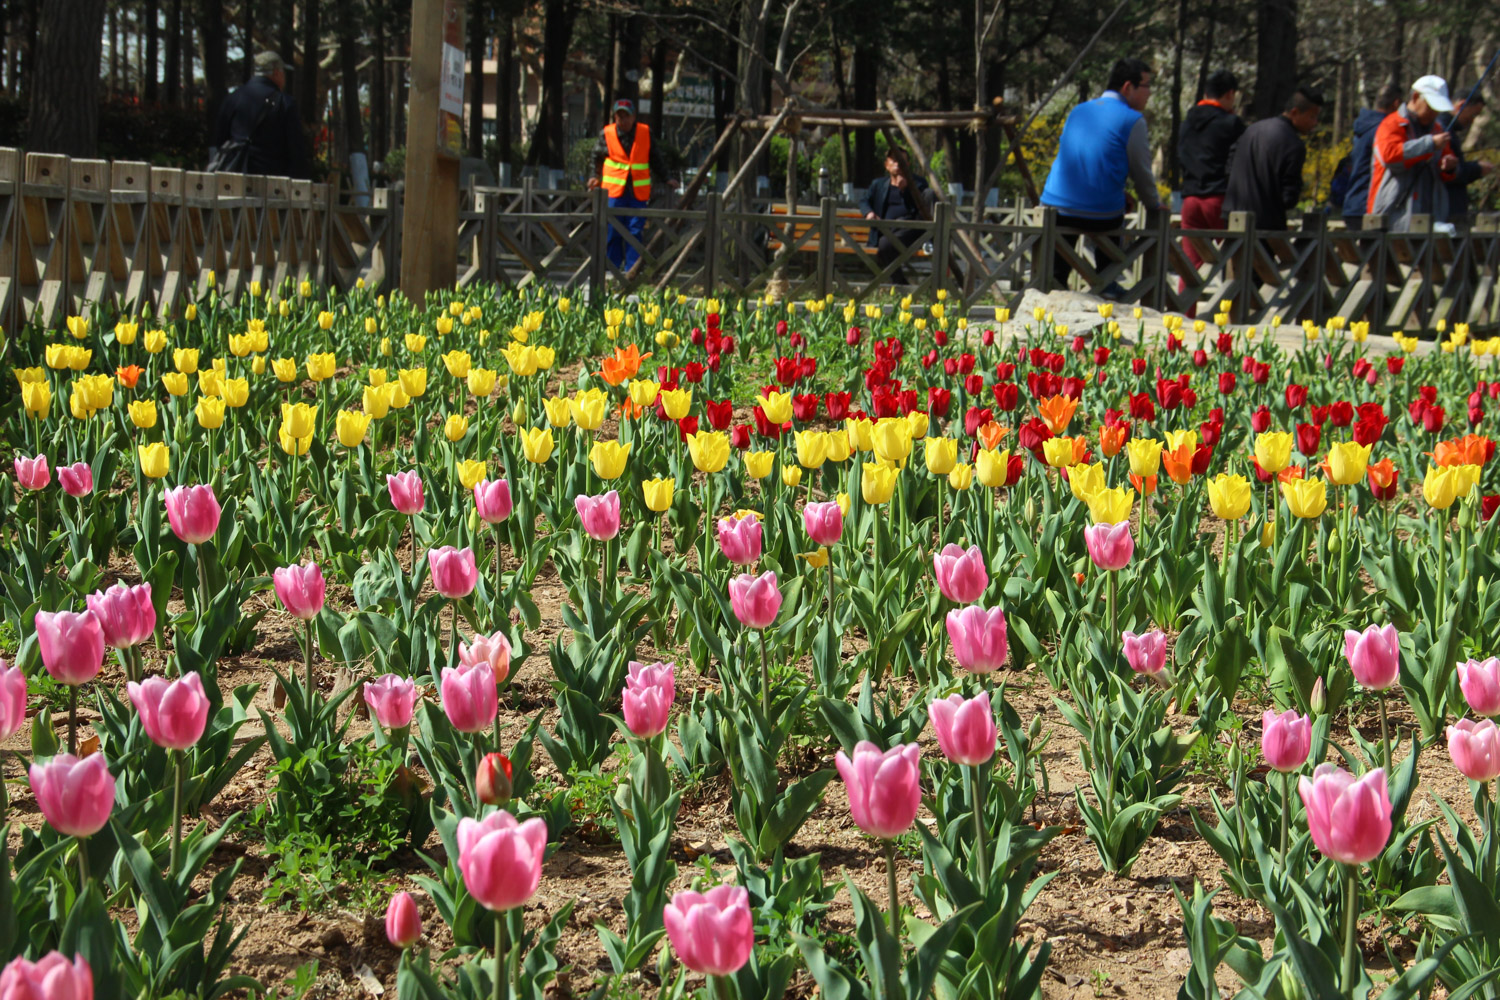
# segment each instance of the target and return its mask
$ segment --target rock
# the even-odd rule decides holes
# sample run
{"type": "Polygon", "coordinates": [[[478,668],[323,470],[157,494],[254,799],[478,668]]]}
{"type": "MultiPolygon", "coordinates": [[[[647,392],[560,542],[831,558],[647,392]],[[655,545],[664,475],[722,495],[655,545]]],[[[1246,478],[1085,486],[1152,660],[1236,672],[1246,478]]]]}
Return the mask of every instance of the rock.
{"type": "Polygon", "coordinates": [[[1163,966],[1166,971],[1176,976],[1185,977],[1191,969],[1191,958],[1187,948],[1177,948],[1169,951],[1163,956],[1163,966]]]}

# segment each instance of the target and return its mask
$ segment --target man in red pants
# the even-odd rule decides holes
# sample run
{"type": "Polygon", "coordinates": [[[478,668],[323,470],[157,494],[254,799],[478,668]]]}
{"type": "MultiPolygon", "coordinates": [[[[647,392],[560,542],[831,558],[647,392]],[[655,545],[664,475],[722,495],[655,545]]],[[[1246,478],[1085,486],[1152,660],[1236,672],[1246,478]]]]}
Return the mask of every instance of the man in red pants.
{"type": "MultiPolygon", "coordinates": [[[[1230,151],[1247,127],[1234,111],[1238,96],[1237,77],[1227,69],[1210,74],[1205,86],[1205,95],[1184,119],[1179,135],[1179,161],[1181,169],[1183,201],[1181,213],[1181,229],[1186,230],[1221,230],[1225,228],[1222,206],[1228,183],[1228,166],[1230,151]]],[[[1192,242],[1184,244],[1185,254],[1195,268],[1200,268],[1203,260],[1192,242]]],[[[1188,317],[1196,314],[1194,305],[1187,310],[1188,317]]],[[[1185,281],[1180,281],[1179,290],[1185,287],[1185,281]]]]}

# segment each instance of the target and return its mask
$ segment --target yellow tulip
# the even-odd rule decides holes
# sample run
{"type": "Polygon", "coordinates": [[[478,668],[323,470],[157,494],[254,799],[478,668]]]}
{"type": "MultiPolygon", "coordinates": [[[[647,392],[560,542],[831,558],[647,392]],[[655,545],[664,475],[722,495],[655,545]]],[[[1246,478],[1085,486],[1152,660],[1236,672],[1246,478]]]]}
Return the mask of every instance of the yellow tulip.
{"type": "Polygon", "coordinates": [[[845,430],[850,440],[859,451],[873,451],[873,438],[874,422],[866,418],[852,418],[845,419],[845,430]]]}
{"type": "Polygon", "coordinates": [[[1165,432],[1167,450],[1175,451],[1186,444],[1189,452],[1197,451],[1198,441],[1198,433],[1194,430],[1169,430],[1165,432]]]}
{"type": "Polygon", "coordinates": [[[804,559],[812,569],[821,569],[827,566],[830,558],[829,551],[825,545],[811,552],[797,554],[798,558],[804,559]]]}
{"type": "Polygon", "coordinates": [[[660,383],[647,379],[635,379],[630,382],[628,388],[630,401],[641,408],[652,406],[655,402],[660,391],[660,383]]]}
{"type": "Polygon", "coordinates": [[[844,428],[825,432],[825,438],[827,450],[827,460],[837,464],[848,460],[853,450],[851,446],[848,433],[844,428]]]}
{"type": "Polygon", "coordinates": [[[999,488],[1005,485],[1008,473],[1009,451],[982,448],[978,451],[975,467],[975,473],[982,485],[991,488],[999,488]]]}
{"type": "Polygon", "coordinates": [[[1160,441],[1148,438],[1135,438],[1126,443],[1126,447],[1131,473],[1143,478],[1158,475],[1162,445],[1160,441]]]}
{"type": "Polygon", "coordinates": [[[134,426],[141,429],[148,429],[156,426],[158,418],[157,406],[153,400],[140,400],[130,402],[127,407],[128,414],[134,426]]]}
{"type": "Polygon", "coordinates": [[[454,414],[448,416],[444,423],[444,436],[450,442],[456,443],[466,435],[469,423],[466,415],[454,414]]]}
{"type": "Polygon", "coordinates": [[[32,418],[43,419],[49,415],[52,398],[52,393],[49,385],[45,382],[26,382],[21,385],[21,393],[25,410],[32,418]]]}
{"type": "Polygon", "coordinates": [[[152,329],[145,334],[143,345],[147,352],[154,355],[160,353],[167,345],[167,336],[165,330],[159,329],[152,329]]]}
{"type": "Polygon", "coordinates": [[[551,456],[554,446],[554,439],[550,428],[522,428],[517,432],[522,444],[524,457],[529,461],[536,464],[545,463],[551,456]]]}
{"type": "Polygon", "coordinates": [[[337,365],[336,357],[332,352],[310,354],[306,360],[306,368],[310,379],[316,382],[320,382],[332,378],[335,373],[337,365]]]}
{"type": "Polygon", "coordinates": [[[300,281],[299,290],[300,296],[304,298],[310,297],[312,293],[312,286],[311,282],[307,280],[300,281]]]}
{"type": "Polygon", "coordinates": [[[642,482],[643,495],[646,506],[653,512],[659,513],[664,512],[670,508],[675,493],[675,480],[669,478],[647,479],[642,482]]]}
{"type": "Polygon", "coordinates": [[[223,399],[209,396],[202,396],[197,402],[194,412],[198,423],[200,427],[211,430],[220,428],[223,424],[225,409],[225,403],[223,399]]]}
{"type": "Polygon", "coordinates": [[[624,472],[632,447],[630,443],[621,444],[617,441],[596,441],[592,446],[590,452],[590,461],[595,472],[601,479],[610,480],[617,478],[624,472]]]}
{"type": "Polygon", "coordinates": [[[774,424],[784,424],[790,421],[793,415],[791,395],[774,390],[756,397],[768,421],[774,424]]]}
{"type": "Polygon", "coordinates": [[[1478,483],[1482,473],[1482,466],[1475,463],[1453,467],[1457,476],[1457,497],[1466,498],[1478,483]]]}
{"type": "Polygon", "coordinates": [[[177,397],[185,395],[189,387],[188,379],[185,374],[172,372],[163,374],[162,383],[170,395],[177,397]]]}
{"type": "Polygon", "coordinates": [[[874,424],[871,434],[872,448],[876,456],[885,462],[903,467],[910,456],[912,448],[911,426],[904,418],[882,418],[874,424]]]}
{"type": "Polygon", "coordinates": [[[1091,465],[1085,464],[1072,465],[1067,468],[1069,486],[1073,496],[1087,504],[1091,496],[1106,487],[1106,480],[1102,461],[1091,465]]]}
{"type": "Polygon", "coordinates": [[[551,370],[555,361],[555,349],[549,346],[542,345],[535,348],[537,362],[537,366],[542,370],[551,370]]]}
{"type": "Polygon", "coordinates": [[[378,332],[379,328],[378,321],[373,317],[366,317],[364,324],[365,331],[367,335],[373,335],[378,332]]]}
{"type": "Polygon", "coordinates": [[[456,469],[460,482],[464,489],[472,491],[475,485],[486,476],[487,469],[485,462],[477,460],[458,460],[456,464],[456,469]]]}
{"type": "Polygon", "coordinates": [[[445,335],[451,332],[453,328],[453,321],[451,317],[447,316],[439,316],[436,321],[435,328],[439,335],[445,335]]]}
{"type": "Polygon", "coordinates": [[[965,463],[956,463],[948,474],[948,483],[953,489],[961,491],[970,489],[974,480],[974,469],[972,465],[965,463]]]}
{"type": "Polygon", "coordinates": [[[248,403],[249,383],[247,378],[226,378],[222,380],[220,396],[227,405],[232,408],[239,408],[244,406],[248,403]]]}
{"type": "Polygon", "coordinates": [[[295,358],[281,358],[272,360],[272,369],[278,380],[284,383],[289,383],[297,379],[298,364],[295,358]]]}
{"type": "Polygon", "coordinates": [[[590,431],[598,429],[602,425],[608,406],[608,395],[595,387],[577,393],[570,399],[570,411],[574,422],[580,429],[590,431]]]}
{"type": "MultiPolygon", "coordinates": [[[[1069,437],[1054,437],[1043,442],[1044,459],[1051,468],[1062,468],[1068,466],[1074,462],[1073,438],[1069,437]]],[[[1132,455],[1132,468],[1134,465],[1134,460],[1132,455]]]]}
{"type": "Polygon", "coordinates": [[[388,371],[384,368],[373,368],[368,371],[368,376],[367,381],[370,386],[378,387],[386,384],[388,380],[388,371]]]}
{"type": "Polygon", "coordinates": [[[113,378],[100,374],[81,376],[76,383],[87,398],[90,408],[97,410],[106,408],[112,405],[114,396],[115,382],[113,378]]]}
{"type": "Polygon", "coordinates": [[[679,420],[687,416],[691,407],[693,394],[691,389],[678,389],[660,391],[660,398],[663,410],[670,419],[679,420]]]}
{"type": "Polygon", "coordinates": [[[126,346],[133,345],[137,337],[139,328],[137,323],[121,321],[116,324],[114,331],[117,343],[126,346]]]}
{"type": "Polygon", "coordinates": [[[1092,520],[1097,524],[1119,524],[1129,520],[1135,497],[1135,491],[1122,488],[1107,488],[1101,487],[1088,495],[1085,501],[1089,507],[1092,520]]]}
{"type": "Polygon", "coordinates": [[[362,398],[362,408],[372,419],[383,419],[387,414],[391,404],[391,386],[368,386],[363,389],[362,398]]]}
{"type": "Polygon", "coordinates": [[[74,371],[82,371],[87,368],[91,360],[92,354],[91,350],[75,346],[68,349],[68,367],[74,371]]]}
{"type": "Polygon", "coordinates": [[[929,427],[929,419],[927,413],[920,411],[913,411],[905,418],[909,428],[909,436],[914,440],[920,440],[926,437],[929,427]]]}
{"type": "Polygon", "coordinates": [[[228,338],[230,352],[234,357],[243,358],[251,352],[253,344],[253,339],[246,335],[230,334],[228,338]]]}
{"type": "Polygon", "coordinates": [[[473,397],[482,399],[490,396],[494,391],[497,380],[497,373],[493,370],[480,367],[472,367],[468,372],[466,379],[469,392],[473,397]]]}
{"type": "Polygon", "coordinates": [[[774,465],[775,453],[771,451],[745,451],[742,456],[747,475],[756,480],[763,479],[770,475],[774,465]]]}
{"type": "Polygon", "coordinates": [[[137,450],[142,473],[146,478],[157,479],[165,477],[169,470],[170,455],[167,445],[161,442],[138,445],[137,450]]]}
{"type": "Polygon", "coordinates": [[[695,468],[706,474],[713,474],[722,470],[727,464],[731,448],[728,437],[724,432],[706,431],[688,435],[687,441],[689,452],[695,468]]]}
{"type": "Polygon", "coordinates": [[[197,371],[199,362],[199,350],[192,348],[175,348],[173,352],[174,368],[181,373],[191,375],[197,371]]]}
{"type": "Polygon", "coordinates": [[[1372,445],[1361,445],[1354,442],[1339,442],[1332,445],[1329,450],[1327,464],[1330,478],[1336,485],[1347,486],[1361,482],[1365,477],[1372,448],[1372,445]]]}
{"type": "Polygon", "coordinates": [[[802,479],[802,468],[794,465],[783,465],[781,478],[783,483],[789,487],[794,489],[799,486],[802,479]]]}
{"type": "Polygon", "coordinates": [[[300,403],[282,403],[281,408],[281,427],[284,432],[298,438],[309,436],[313,433],[318,407],[299,402],[300,403]]]}
{"type": "Polygon", "coordinates": [[[289,434],[287,429],[284,425],[278,432],[278,441],[281,448],[286,454],[294,456],[301,456],[308,453],[313,435],[299,436],[289,434]]]}
{"type": "Polygon", "coordinates": [[[411,369],[398,369],[398,377],[403,393],[412,398],[419,398],[425,394],[427,379],[427,371],[425,367],[411,369]]]}
{"type": "Polygon", "coordinates": [[[69,332],[77,339],[81,340],[87,338],[90,326],[90,322],[87,317],[77,316],[68,316],[66,320],[66,325],[69,332]]]}
{"type": "Polygon", "coordinates": [[[1269,431],[1257,435],[1255,442],[1255,458],[1263,473],[1272,474],[1279,473],[1289,465],[1294,436],[1290,432],[1278,431],[1269,431]]]}
{"type": "Polygon", "coordinates": [[[1423,480],[1422,489],[1423,497],[1432,509],[1446,510],[1453,505],[1458,496],[1461,483],[1461,474],[1457,472],[1458,467],[1442,467],[1429,465],[1423,480]]]}
{"type": "Polygon", "coordinates": [[[560,429],[567,427],[571,421],[571,405],[569,400],[565,395],[555,397],[544,397],[542,400],[544,412],[550,426],[560,429]]]}
{"type": "Polygon", "coordinates": [[[1245,516],[1251,506],[1252,488],[1244,476],[1222,473],[1207,482],[1210,506],[1215,516],[1227,521],[1240,519],[1245,516]]]}
{"type": "Polygon", "coordinates": [[[346,448],[352,449],[359,446],[363,442],[372,418],[368,414],[352,410],[339,410],[336,419],[336,432],[340,444],[346,448]]]}
{"type": "Polygon", "coordinates": [[[197,373],[199,390],[201,394],[217,397],[223,395],[223,374],[216,368],[200,369],[197,373]]]}
{"type": "Polygon", "coordinates": [[[14,367],[13,372],[18,384],[22,386],[31,383],[45,383],[46,379],[45,370],[41,365],[32,367],[14,367]]]}
{"type": "Polygon", "coordinates": [[[404,343],[409,353],[420,353],[425,349],[427,340],[425,335],[409,333],[404,336],[404,343]]]}
{"type": "Polygon", "coordinates": [[[54,370],[61,370],[69,367],[70,346],[60,343],[48,343],[44,352],[44,360],[46,365],[54,370]]]}
{"type": "Polygon", "coordinates": [[[257,354],[252,360],[251,367],[252,373],[256,375],[263,375],[266,370],[266,358],[262,354],[257,354]]]}
{"type": "Polygon", "coordinates": [[[800,465],[809,469],[816,469],[821,467],[827,459],[827,442],[825,433],[812,430],[797,431],[794,436],[797,458],[800,465]]]}
{"type": "Polygon", "coordinates": [[[1310,519],[1319,517],[1327,508],[1327,496],[1326,483],[1321,480],[1294,479],[1281,483],[1281,491],[1292,514],[1297,517],[1310,519]]]}
{"type": "Polygon", "coordinates": [[[320,311],[317,317],[317,323],[319,328],[324,331],[330,330],[335,318],[334,313],[326,311],[320,311]]]}
{"type": "Polygon", "coordinates": [[[889,501],[893,495],[899,470],[883,463],[863,463],[863,474],[861,478],[861,494],[865,503],[875,505],[883,504],[889,501]]]}
{"type": "Polygon", "coordinates": [[[471,358],[466,351],[455,349],[440,356],[450,376],[457,378],[466,378],[471,366],[471,358]]]}
{"type": "Polygon", "coordinates": [[[945,437],[934,437],[925,439],[924,448],[924,456],[927,470],[935,476],[945,476],[952,472],[957,463],[957,440],[945,437]]]}
{"type": "Polygon", "coordinates": [[[512,373],[520,377],[526,377],[535,373],[540,365],[540,359],[536,349],[515,340],[500,352],[512,373]]]}

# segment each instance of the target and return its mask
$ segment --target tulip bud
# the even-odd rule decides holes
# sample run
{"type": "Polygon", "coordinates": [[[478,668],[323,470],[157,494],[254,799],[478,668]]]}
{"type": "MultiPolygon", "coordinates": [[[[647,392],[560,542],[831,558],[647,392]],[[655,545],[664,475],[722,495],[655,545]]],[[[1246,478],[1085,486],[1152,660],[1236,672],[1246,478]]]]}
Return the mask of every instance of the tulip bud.
{"type": "Polygon", "coordinates": [[[1028,742],[1035,743],[1040,737],[1043,730],[1043,726],[1040,714],[1034,716],[1028,729],[1028,742]]]}
{"type": "Polygon", "coordinates": [[[1024,519],[1026,523],[1035,523],[1037,520],[1037,508],[1034,499],[1028,495],[1024,509],[1024,519]]]}
{"type": "Polygon", "coordinates": [[[468,514],[468,523],[469,531],[474,534],[478,533],[480,529],[481,523],[477,509],[471,507],[468,514]]]}
{"type": "Polygon", "coordinates": [[[1310,705],[1311,713],[1315,716],[1320,716],[1326,714],[1328,706],[1326,685],[1322,677],[1318,677],[1315,682],[1310,699],[1310,705]]]}
{"type": "Polygon", "coordinates": [[[487,754],[480,762],[476,778],[476,791],[480,801],[488,805],[503,806],[511,798],[513,789],[512,776],[512,764],[506,756],[498,752],[487,754]]]}
{"type": "Polygon", "coordinates": [[[1338,556],[1342,550],[1342,540],[1337,529],[1331,529],[1329,534],[1328,545],[1328,551],[1330,556],[1338,556]]]}
{"type": "Polygon", "coordinates": [[[527,420],[527,408],[524,400],[519,400],[513,408],[512,417],[513,422],[518,426],[522,426],[526,424],[527,420]]]}
{"type": "Polygon", "coordinates": [[[1243,773],[1244,759],[1244,754],[1238,741],[1237,740],[1230,745],[1227,757],[1229,770],[1233,774],[1237,776],[1243,773]]]}

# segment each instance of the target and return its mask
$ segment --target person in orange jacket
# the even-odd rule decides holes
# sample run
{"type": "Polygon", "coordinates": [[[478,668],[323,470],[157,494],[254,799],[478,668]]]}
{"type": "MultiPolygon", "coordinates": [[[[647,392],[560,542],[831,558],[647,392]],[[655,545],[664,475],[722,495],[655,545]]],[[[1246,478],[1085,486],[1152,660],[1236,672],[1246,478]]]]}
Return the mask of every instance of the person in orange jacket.
{"type": "MultiPolygon", "coordinates": [[[[634,103],[627,99],[615,101],[612,124],[606,125],[594,150],[595,170],[599,175],[588,180],[589,189],[603,187],[613,208],[645,208],[650,201],[652,168],[661,162],[653,154],[649,126],[636,120],[634,103]]],[[[637,264],[638,252],[616,225],[610,225],[607,242],[607,257],[615,267],[628,271],[637,264]]],[[[642,239],[645,218],[637,215],[626,215],[620,220],[637,243],[642,239]]]]}
{"type": "Polygon", "coordinates": [[[1439,114],[1454,110],[1447,84],[1440,76],[1426,75],[1413,82],[1407,102],[1385,118],[1376,130],[1367,213],[1385,215],[1389,231],[1409,231],[1413,215],[1425,214],[1437,221],[1448,219],[1448,196],[1445,184],[1457,178],[1458,161],[1450,149],[1451,135],[1437,121],[1439,114]]]}

